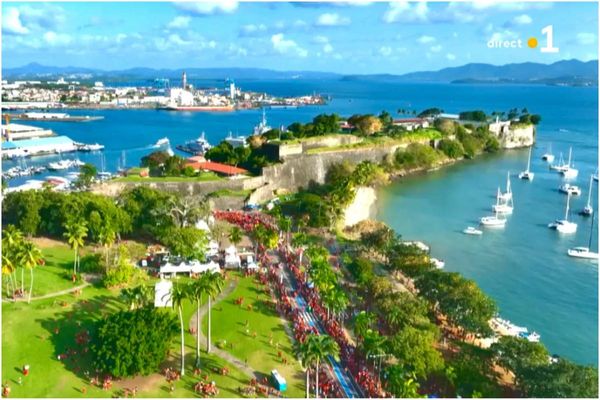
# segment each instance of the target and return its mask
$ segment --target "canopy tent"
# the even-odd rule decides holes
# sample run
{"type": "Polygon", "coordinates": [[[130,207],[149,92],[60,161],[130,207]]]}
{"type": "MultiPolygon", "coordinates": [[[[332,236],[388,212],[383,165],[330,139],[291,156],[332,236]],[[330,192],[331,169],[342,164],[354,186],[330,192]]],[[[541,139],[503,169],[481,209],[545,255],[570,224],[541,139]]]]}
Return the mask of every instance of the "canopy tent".
{"type": "Polygon", "coordinates": [[[176,265],[168,263],[160,267],[160,275],[166,274],[189,273],[187,274],[196,273],[202,273],[208,271],[213,272],[221,272],[220,268],[218,264],[212,261],[208,263],[201,263],[196,260],[187,263],[183,263],[176,265]]]}

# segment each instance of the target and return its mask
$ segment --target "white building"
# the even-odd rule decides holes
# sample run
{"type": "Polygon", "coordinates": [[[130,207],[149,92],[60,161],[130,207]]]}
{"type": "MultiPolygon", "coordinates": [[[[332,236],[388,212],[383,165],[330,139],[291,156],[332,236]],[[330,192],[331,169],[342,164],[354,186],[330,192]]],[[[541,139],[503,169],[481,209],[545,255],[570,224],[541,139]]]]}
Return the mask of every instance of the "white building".
{"type": "Polygon", "coordinates": [[[3,158],[5,157],[9,158],[54,153],[72,152],[77,150],[75,143],[69,138],[65,136],[55,136],[53,137],[27,139],[12,141],[4,141],[1,145],[1,154],[3,158]]]}
{"type": "Polygon", "coordinates": [[[194,106],[194,95],[190,92],[186,90],[179,88],[172,88],[170,91],[170,102],[175,104],[179,106],[194,106]]]}
{"type": "MultiPolygon", "coordinates": [[[[1,125],[1,132],[3,139],[8,141],[53,136],[54,134],[51,130],[33,126],[11,123],[7,125],[1,125]]],[[[37,114],[44,115],[43,113],[27,113],[26,115],[33,117],[37,115],[37,114]]],[[[65,114],[56,114],[59,115],[67,115],[65,114]]]]}

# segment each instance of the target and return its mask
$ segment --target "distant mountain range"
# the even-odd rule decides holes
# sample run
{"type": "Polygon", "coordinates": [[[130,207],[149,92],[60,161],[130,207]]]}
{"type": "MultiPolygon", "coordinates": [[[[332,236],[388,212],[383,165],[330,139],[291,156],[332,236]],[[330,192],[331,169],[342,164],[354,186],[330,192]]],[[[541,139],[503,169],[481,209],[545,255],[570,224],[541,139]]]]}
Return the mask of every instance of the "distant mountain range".
{"type": "Polygon", "coordinates": [[[531,63],[517,63],[498,66],[489,64],[473,63],[457,67],[446,68],[436,71],[426,71],[403,74],[344,75],[330,72],[306,71],[281,71],[258,68],[191,68],[169,69],[136,68],[109,71],[87,68],[46,66],[36,63],[31,63],[21,67],[3,69],[4,79],[52,79],[62,77],[70,79],[94,79],[111,81],[120,80],[167,78],[172,79],[179,79],[183,71],[186,71],[188,79],[211,79],[220,80],[229,78],[234,79],[326,79],[386,81],[409,83],[529,83],[560,85],[598,85],[598,60],[583,62],[575,59],[559,61],[551,64],[531,63]]]}

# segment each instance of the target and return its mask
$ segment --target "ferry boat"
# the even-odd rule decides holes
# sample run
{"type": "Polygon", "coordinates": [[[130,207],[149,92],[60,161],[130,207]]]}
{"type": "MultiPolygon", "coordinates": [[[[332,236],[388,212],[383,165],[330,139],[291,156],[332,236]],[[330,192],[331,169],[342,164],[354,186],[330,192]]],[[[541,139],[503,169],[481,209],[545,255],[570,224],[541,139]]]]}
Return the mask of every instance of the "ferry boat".
{"type": "Polygon", "coordinates": [[[210,144],[205,138],[205,132],[202,132],[200,137],[194,140],[188,141],[183,145],[178,145],[176,149],[195,155],[202,155],[213,147],[210,144]]]}
{"type": "Polygon", "coordinates": [[[228,137],[223,140],[228,143],[233,147],[246,147],[247,145],[245,136],[238,136],[234,137],[230,131],[228,137]]]}

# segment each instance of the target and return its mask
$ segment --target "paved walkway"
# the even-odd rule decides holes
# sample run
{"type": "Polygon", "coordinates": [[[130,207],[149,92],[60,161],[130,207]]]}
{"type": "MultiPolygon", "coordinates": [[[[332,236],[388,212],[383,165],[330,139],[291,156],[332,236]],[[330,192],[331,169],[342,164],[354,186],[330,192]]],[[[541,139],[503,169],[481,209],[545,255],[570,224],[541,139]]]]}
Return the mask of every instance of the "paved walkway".
{"type": "MultiPolygon", "coordinates": [[[[255,371],[240,360],[228,352],[224,351],[213,345],[211,348],[211,353],[232,364],[244,373],[251,378],[256,378],[255,371]]],[[[229,284],[212,302],[213,307],[233,292],[237,285],[237,280],[231,279],[229,284]]],[[[189,323],[190,328],[196,329],[198,319],[202,320],[207,312],[207,304],[202,305],[199,312],[194,313],[189,323]]],[[[201,343],[206,343],[206,338],[201,329],[200,329],[199,333],[201,343]]]]}
{"type": "MultiPolygon", "coordinates": [[[[46,299],[56,297],[75,292],[84,288],[91,285],[91,281],[95,280],[99,277],[92,275],[84,275],[85,283],[81,285],[67,289],[55,292],[40,296],[32,297],[30,301],[46,299]]],[[[3,297],[2,301],[7,302],[27,302],[29,297],[25,296],[16,299],[4,298],[3,297]]]]}

